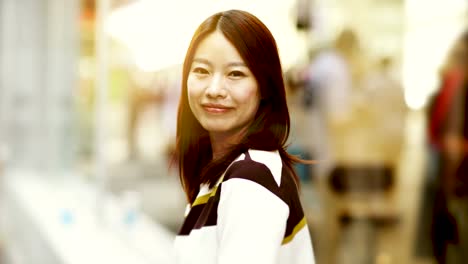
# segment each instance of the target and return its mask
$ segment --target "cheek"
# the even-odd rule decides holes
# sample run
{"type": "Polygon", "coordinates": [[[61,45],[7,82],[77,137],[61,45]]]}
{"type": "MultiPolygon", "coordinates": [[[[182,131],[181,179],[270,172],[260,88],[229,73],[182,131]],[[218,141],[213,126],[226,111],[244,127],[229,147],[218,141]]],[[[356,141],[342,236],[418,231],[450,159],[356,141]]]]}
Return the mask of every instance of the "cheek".
{"type": "Polygon", "coordinates": [[[244,89],[239,89],[237,93],[237,98],[242,101],[245,102],[249,103],[249,104],[255,101],[258,101],[259,99],[260,98],[258,89],[256,85],[250,85],[244,89]]]}
{"type": "Polygon", "coordinates": [[[188,80],[187,81],[187,93],[189,101],[196,100],[196,96],[197,97],[200,95],[201,91],[199,82],[198,82],[189,76],[188,80]]]}
{"type": "Polygon", "coordinates": [[[246,110],[251,111],[253,111],[257,109],[259,104],[260,98],[259,92],[256,86],[254,85],[244,89],[240,89],[236,91],[236,95],[235,96],[237,100],[237,102],[242,104],[244,105],[246,110]]]}
{"type": "Polygon", "coordinates": [[[195,105],[198,100],[199,94],[199,89],[197,89],[196,82],[194,82],[189,76],[189,78],[187,81],[187,94],[189,106],[193,113],[195,113],[196,112],[194,108],[195,105]]]}

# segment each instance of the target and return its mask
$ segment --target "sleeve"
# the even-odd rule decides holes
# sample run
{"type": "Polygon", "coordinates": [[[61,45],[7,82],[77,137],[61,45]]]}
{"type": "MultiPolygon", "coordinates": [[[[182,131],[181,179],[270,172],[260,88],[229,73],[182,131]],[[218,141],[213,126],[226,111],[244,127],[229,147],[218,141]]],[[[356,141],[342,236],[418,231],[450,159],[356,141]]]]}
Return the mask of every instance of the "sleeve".
{"type": "MultiPolygon", "coordinates": [[[[218,209],[218,249],[217,264],[256,264],[260,263],[264,264],[277,263],[278,254],[285,232],[287,219],[289,214],[289,207],[278,196],[268,190],[267,188],[243,175],[243,177],[233,177],[222,184],[221,194],[218,209]]],[[[249,173],[256,173],[255,178],[268,177],[272,177],[267,168],[265,168],[265,175],[258,175],[259,171],[255,169],[249,173]]]]}

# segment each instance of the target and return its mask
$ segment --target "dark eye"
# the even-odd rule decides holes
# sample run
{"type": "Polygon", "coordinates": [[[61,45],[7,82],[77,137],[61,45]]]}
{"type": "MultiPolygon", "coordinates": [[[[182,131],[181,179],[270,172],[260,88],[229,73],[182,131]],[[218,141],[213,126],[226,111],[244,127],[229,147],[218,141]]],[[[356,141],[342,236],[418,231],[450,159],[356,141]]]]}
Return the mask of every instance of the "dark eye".
{"type": "Polygon", "coordinates": [[[229,76],[234,77],[244,77],[245,75],[243,72],[239,71],[233,71],[229,73],[229,76]]]}
{"type": "Polygon", "coordinates": [[[197,74],[207,74],[209,73],[206,69],[199,67],[197,67],[195,68],[191,71],[197,74]]]}

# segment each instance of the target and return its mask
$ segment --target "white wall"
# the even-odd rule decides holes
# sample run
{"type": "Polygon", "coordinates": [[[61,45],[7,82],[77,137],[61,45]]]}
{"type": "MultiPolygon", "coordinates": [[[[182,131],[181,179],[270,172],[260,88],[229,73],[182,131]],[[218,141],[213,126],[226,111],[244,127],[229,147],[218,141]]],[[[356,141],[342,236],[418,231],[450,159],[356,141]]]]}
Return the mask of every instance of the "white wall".
{"type": "Polygon", "coordinates": [[[432,0],[427,0],[423,3],[415,0],[407,0],[405,3],[405,29],[403,81],[406,89],[405,94],[406,99],[410,107],[417,109],[423,107],[427,101],[429,95],[438,88],[439,76],[438,72],[446,56],[449,49],[457,37],[462,31],[467,21],[467,2],[464,0],[448,0],[444,1],[432,0]]]}

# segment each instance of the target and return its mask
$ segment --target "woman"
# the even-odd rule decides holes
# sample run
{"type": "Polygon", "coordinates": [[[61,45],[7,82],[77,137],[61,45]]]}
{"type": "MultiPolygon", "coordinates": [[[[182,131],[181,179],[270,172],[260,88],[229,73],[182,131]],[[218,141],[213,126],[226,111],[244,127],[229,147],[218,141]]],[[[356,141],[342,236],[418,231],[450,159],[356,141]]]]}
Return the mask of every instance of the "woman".
{"type": "Polygon", "coordinates": [[[290,121],[287,107],[281,66],[275,41],[269,30],[258,18],[244,11],[232,10],[214,14],[203,22],[195,32],[187,52],[183,68],[181,100],[179,106],[176,149],[178,154],[180,177],[190,205],[183,225],[175,241],[177,263],[289,263],[314,263],[311,241],[305,217],[300,204],[297,187],[298,182],[292,166],[297,159],[288,155],[285,149],[290,121]]]}

